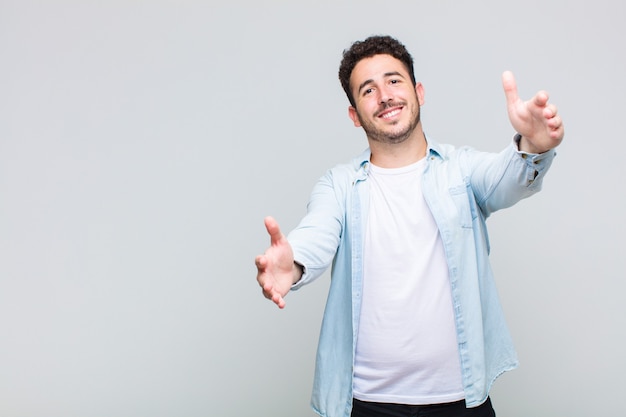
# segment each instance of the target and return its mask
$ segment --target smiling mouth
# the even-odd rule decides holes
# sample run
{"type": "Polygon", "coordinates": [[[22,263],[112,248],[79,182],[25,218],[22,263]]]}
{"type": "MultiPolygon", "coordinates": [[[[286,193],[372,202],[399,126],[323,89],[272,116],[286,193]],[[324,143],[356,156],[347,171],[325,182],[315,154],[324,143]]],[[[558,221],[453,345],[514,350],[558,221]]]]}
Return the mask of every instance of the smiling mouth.
{"type": "Polygon", "coordinates": [[[378,117],[386,120],[391,119],[398,115],[401,112],[402,108],[395,108],[395,109],[388,111],[384,112],[378,116],[378,117]]]}

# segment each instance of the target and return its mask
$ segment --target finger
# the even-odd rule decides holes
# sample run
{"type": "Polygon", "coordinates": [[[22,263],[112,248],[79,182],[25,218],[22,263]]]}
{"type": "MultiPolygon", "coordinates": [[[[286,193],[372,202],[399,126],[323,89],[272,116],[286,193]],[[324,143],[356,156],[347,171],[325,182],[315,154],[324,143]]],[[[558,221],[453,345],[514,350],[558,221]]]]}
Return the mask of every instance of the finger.
{"type": "Polygon", "coordinates": [[[271,283],[267,283],[264,285],[262,285],[262,292],[265,298],[272,301],[274,303],[281,309],[285,307],[286,303],[284,299],[279,292],[275,291],[271,283]]]}
{"type": "Polygon", "coordinates": [[[271,294],[266,291],[265,291],[264,287],[261,287],[262,293],[263,296],[267,299],[271,299],[271,294]]]}
{"type": "Polygon", "coordinates": [[[557,130],[562,127],[562,121],[559,115],[554,117],[549,119],[547,123],[549,128],[554,129],[552,130],[557,130]]]}
{"type": "Polygon", "coordinates": [[[559,144],[563,139],[564,135],[564,127],[561,125],[556,129],[550,132],[550,137],[558,142],[555,143],[559,144]]]}
{"type": "Polygon", "coordinates": [[[548,104],[544,109],[543,113],[545,118],[548,119],[550,119],[556,117],[558,112],[556,106],[552,105],[553,104],[548,104]]]}
{"type": "Polygon", "coordinates": [[[518,91],[515,79],[513,73],[510,71],[505,71],[502,75],[502,83],[506,99],[508,105],[512,105],[519,101],[518,91]]]}
{"type": "Polygon", "coordinates": [[[278,294],[276,294],[272,297],[272,301],[280,308],[284,308],[286,303],[285,302],[283,297],[278,294]]]}
{"type": "Polygon", "coordinates": [[[273,285],[269,282],[259,282],[260,285],[263,293],[264,297],[271,300],[274,294],[273,285]]]}
{"type": "Polygon", "coordinates": [[[549,99],[549,97],[548,93],[542,90],[543,91],[540,91],[534,96],[532,101],[536,106],[541,107],[545,107],[549,99]]]}
{"type": "Polygon", "coordinates": [[[267,260],[265,256],[263,255],[258,255],[255,259],[255,264],[259,272],[261,272],[265,270],[267,266],[267,260]]]}
{"type": "Polygon", "coordinates": [[[283,237],[283,235],[280,229],[278,224],[274,218],[269,216],[264,219],[266,228],[271,240],[271,244],[273,245],[279,242],[283,237]]]}

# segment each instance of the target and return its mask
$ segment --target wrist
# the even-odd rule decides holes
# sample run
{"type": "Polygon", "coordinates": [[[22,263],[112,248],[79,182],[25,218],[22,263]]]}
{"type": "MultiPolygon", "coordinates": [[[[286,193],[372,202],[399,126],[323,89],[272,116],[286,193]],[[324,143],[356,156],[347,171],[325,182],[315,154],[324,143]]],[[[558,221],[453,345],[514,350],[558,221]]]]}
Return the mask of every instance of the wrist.
{"type": "Polygon", "coordinates": [[[296,261],[294,261],[293,266],[293,275],[292,284],[296,284],[302,277],[304,273],[304,266],[299,263],[296,261]]]}
{"type": "Polygon", "coordinates": [[[544,153],[550,149],[541,149],[533,145],[533,144],[530,140],[519,133],[516,133],[514,137],[514,141],[516,144],[519,151],[532,154],[537,154],[544,153]]]}

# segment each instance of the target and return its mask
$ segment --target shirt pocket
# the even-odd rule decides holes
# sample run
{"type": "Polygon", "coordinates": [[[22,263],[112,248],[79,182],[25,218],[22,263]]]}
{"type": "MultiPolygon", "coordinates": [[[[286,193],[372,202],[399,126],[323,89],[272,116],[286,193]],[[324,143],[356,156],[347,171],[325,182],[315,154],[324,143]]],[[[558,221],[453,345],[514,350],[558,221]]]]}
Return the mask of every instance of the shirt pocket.
{"type": "Polygon", "coordinates": [[[449,188],[449,193],[454,204],[456,211],[458,222],[461,227],[471,229],[473,226],[473,221],[477,216],[478,214],[475,201],[469,184],[464,183],[449,188]]]}

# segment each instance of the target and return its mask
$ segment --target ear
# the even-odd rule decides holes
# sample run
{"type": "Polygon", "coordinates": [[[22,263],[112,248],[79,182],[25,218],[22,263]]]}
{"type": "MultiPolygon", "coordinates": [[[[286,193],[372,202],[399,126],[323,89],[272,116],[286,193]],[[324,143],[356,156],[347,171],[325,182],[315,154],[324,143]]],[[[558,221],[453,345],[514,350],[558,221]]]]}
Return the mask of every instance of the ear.
{"type": "Polygon", "coordinates": [[[425,101],[424,88],[421,82],[417,82],[415,86],[415,89],[418,100],[418,102],[420,106],[424,105],[425,101]]]}
{"type": "Polygon", "coordinates": [[[361,127],[361,123],[360,123],[356,108],[352,106],[349,106],[348,109],[349,116],[350,118],[353,122],[355,127],[361,127]]]}

